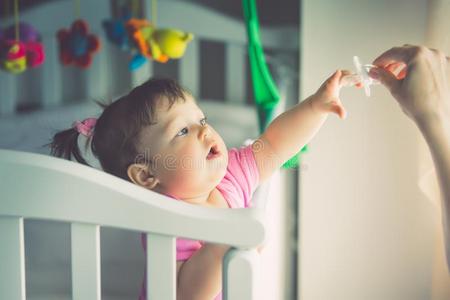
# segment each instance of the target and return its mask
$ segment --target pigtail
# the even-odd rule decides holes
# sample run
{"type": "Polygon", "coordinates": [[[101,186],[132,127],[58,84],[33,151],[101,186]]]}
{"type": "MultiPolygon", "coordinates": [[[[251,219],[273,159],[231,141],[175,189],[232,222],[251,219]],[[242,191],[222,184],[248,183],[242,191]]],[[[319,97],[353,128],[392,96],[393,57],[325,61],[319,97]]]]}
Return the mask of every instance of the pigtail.
{"type": "Polygon", "coordinates": [[[85,165],[90,166],[83,157],[79,148],[78,144],[78,140],[79,132],[75,128],[71,128],[66,130],[61,131],[55,134],[51,143],[47,144],[47,146],[50,146],[50,154],[57,157],[64,158],[70,160],[74,157],[76,161],[85,165]]]}
{"type": "MultiPolygon", "coordinates": [[[[93,134],[95,130],[96,118],[88,118],[82,121],[75,121],[71,128],[58,132],[54,135],[52,141],[49,143],[42,146],[46,147],[50,147],[50,155],[70,160],[75,157],[75,160],[80,163],[92,167],[85,159],[81,153],[82,153],[78,144],[78,138],[80,134],[86,137],[84,150],[86,154],[91,145],[91,150],[94,155],[97,156],[93,142],[93,134]]],[[[104,111],[108,107],[109,107],[112,101],[103,102],[96,100],[93,101],[104,111]]]]}

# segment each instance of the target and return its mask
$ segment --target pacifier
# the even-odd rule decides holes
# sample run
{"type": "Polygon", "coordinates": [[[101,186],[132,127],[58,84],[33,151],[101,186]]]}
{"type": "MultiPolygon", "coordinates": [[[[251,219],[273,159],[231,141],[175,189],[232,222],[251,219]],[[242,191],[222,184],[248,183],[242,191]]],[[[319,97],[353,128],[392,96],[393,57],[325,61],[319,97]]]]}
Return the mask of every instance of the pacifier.
{"type": "Polygon", "coordinates": [[[353,62],[355,67],[356,73],[344,77],[345,83],[347,85],[353,85],[359,83],[361,83],[364,88],[365,93],[368,98],[371,94],[370,87],[372,85],[380,84],[380,81],[376,80],[369,76],[369,72],[372,67],[377,67],[371,64],[361,64],[360,60],[358,56],[353,56],[353,62]]]}

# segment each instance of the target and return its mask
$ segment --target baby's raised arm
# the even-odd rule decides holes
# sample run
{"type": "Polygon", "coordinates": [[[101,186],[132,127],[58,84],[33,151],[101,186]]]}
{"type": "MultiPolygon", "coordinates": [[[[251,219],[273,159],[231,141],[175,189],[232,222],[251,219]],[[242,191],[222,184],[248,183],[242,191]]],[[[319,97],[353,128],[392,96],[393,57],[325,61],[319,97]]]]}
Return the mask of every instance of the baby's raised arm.
{"type": "Polygon", "coordinates": [[[268,178],[290,158],[312,139],[325,121],[330,112],[336,113],[340,118],[344,119],[347,114],[339,98],[339,94],[343,77],[350,74],[350,72],[338,70],[324,82],[317,92],[276,118],[272,122],[261,136],[253,143],[252,148],[259,171],[260,175],[260,183],[268,178]]]}

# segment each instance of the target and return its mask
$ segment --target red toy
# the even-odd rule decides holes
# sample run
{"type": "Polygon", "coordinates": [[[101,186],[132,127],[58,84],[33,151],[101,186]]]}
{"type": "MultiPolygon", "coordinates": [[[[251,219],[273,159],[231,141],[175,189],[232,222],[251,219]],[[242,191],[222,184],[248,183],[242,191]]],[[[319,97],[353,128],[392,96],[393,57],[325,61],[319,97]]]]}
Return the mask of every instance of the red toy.
{"type": "Polygon", "coordinates": [[[28,68],[32,67],[36,67],[42,64],[45,59],[45,55],[44,48],[40,41],[40,36],[36,29],[29,24],[20,22],[18,28],[20,40],[16,40],[16,26],[13,25],[5,29],[4,31],[0,30],[0,66],[6,71],[16,74],[23,72],[28,68]]]}
{"type": "Polygon", "coordinates": [[[85,68],[89,67],[92,62],[92,55],[100,50],[100,42],[97,36],[90,34],[88,24],[83,20],[79,19],[79,20],[74,21],[70,29],[62,29],[57,32],[57,37],[59,42],[60,56],[60,60],[63,65],[68,65],[73,64],[78,67],[85,68]]]}

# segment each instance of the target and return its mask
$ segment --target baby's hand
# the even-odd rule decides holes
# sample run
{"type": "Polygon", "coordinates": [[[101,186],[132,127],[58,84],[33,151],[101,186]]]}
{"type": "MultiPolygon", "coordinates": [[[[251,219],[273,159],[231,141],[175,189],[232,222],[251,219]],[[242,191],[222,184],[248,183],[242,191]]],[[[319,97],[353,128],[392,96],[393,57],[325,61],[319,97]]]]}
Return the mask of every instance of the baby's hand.
{"type": "MultiPolygon", "coordinates": [[[[335,113],[342,119],[346,119],[346,111],[341,102],[339,98],[339,93],[342,86],[347,85],[343,80],[344,76],[350,75],[352,72],[345,70],[338,70],[330,76],[322,85],[318,90],[312,97],[311,102],[312,107],[314,111],[322,113],[327,113],[331,112],[335,113]]],[[[360,86],[359,82],[356,86],[360,86]]]]}

